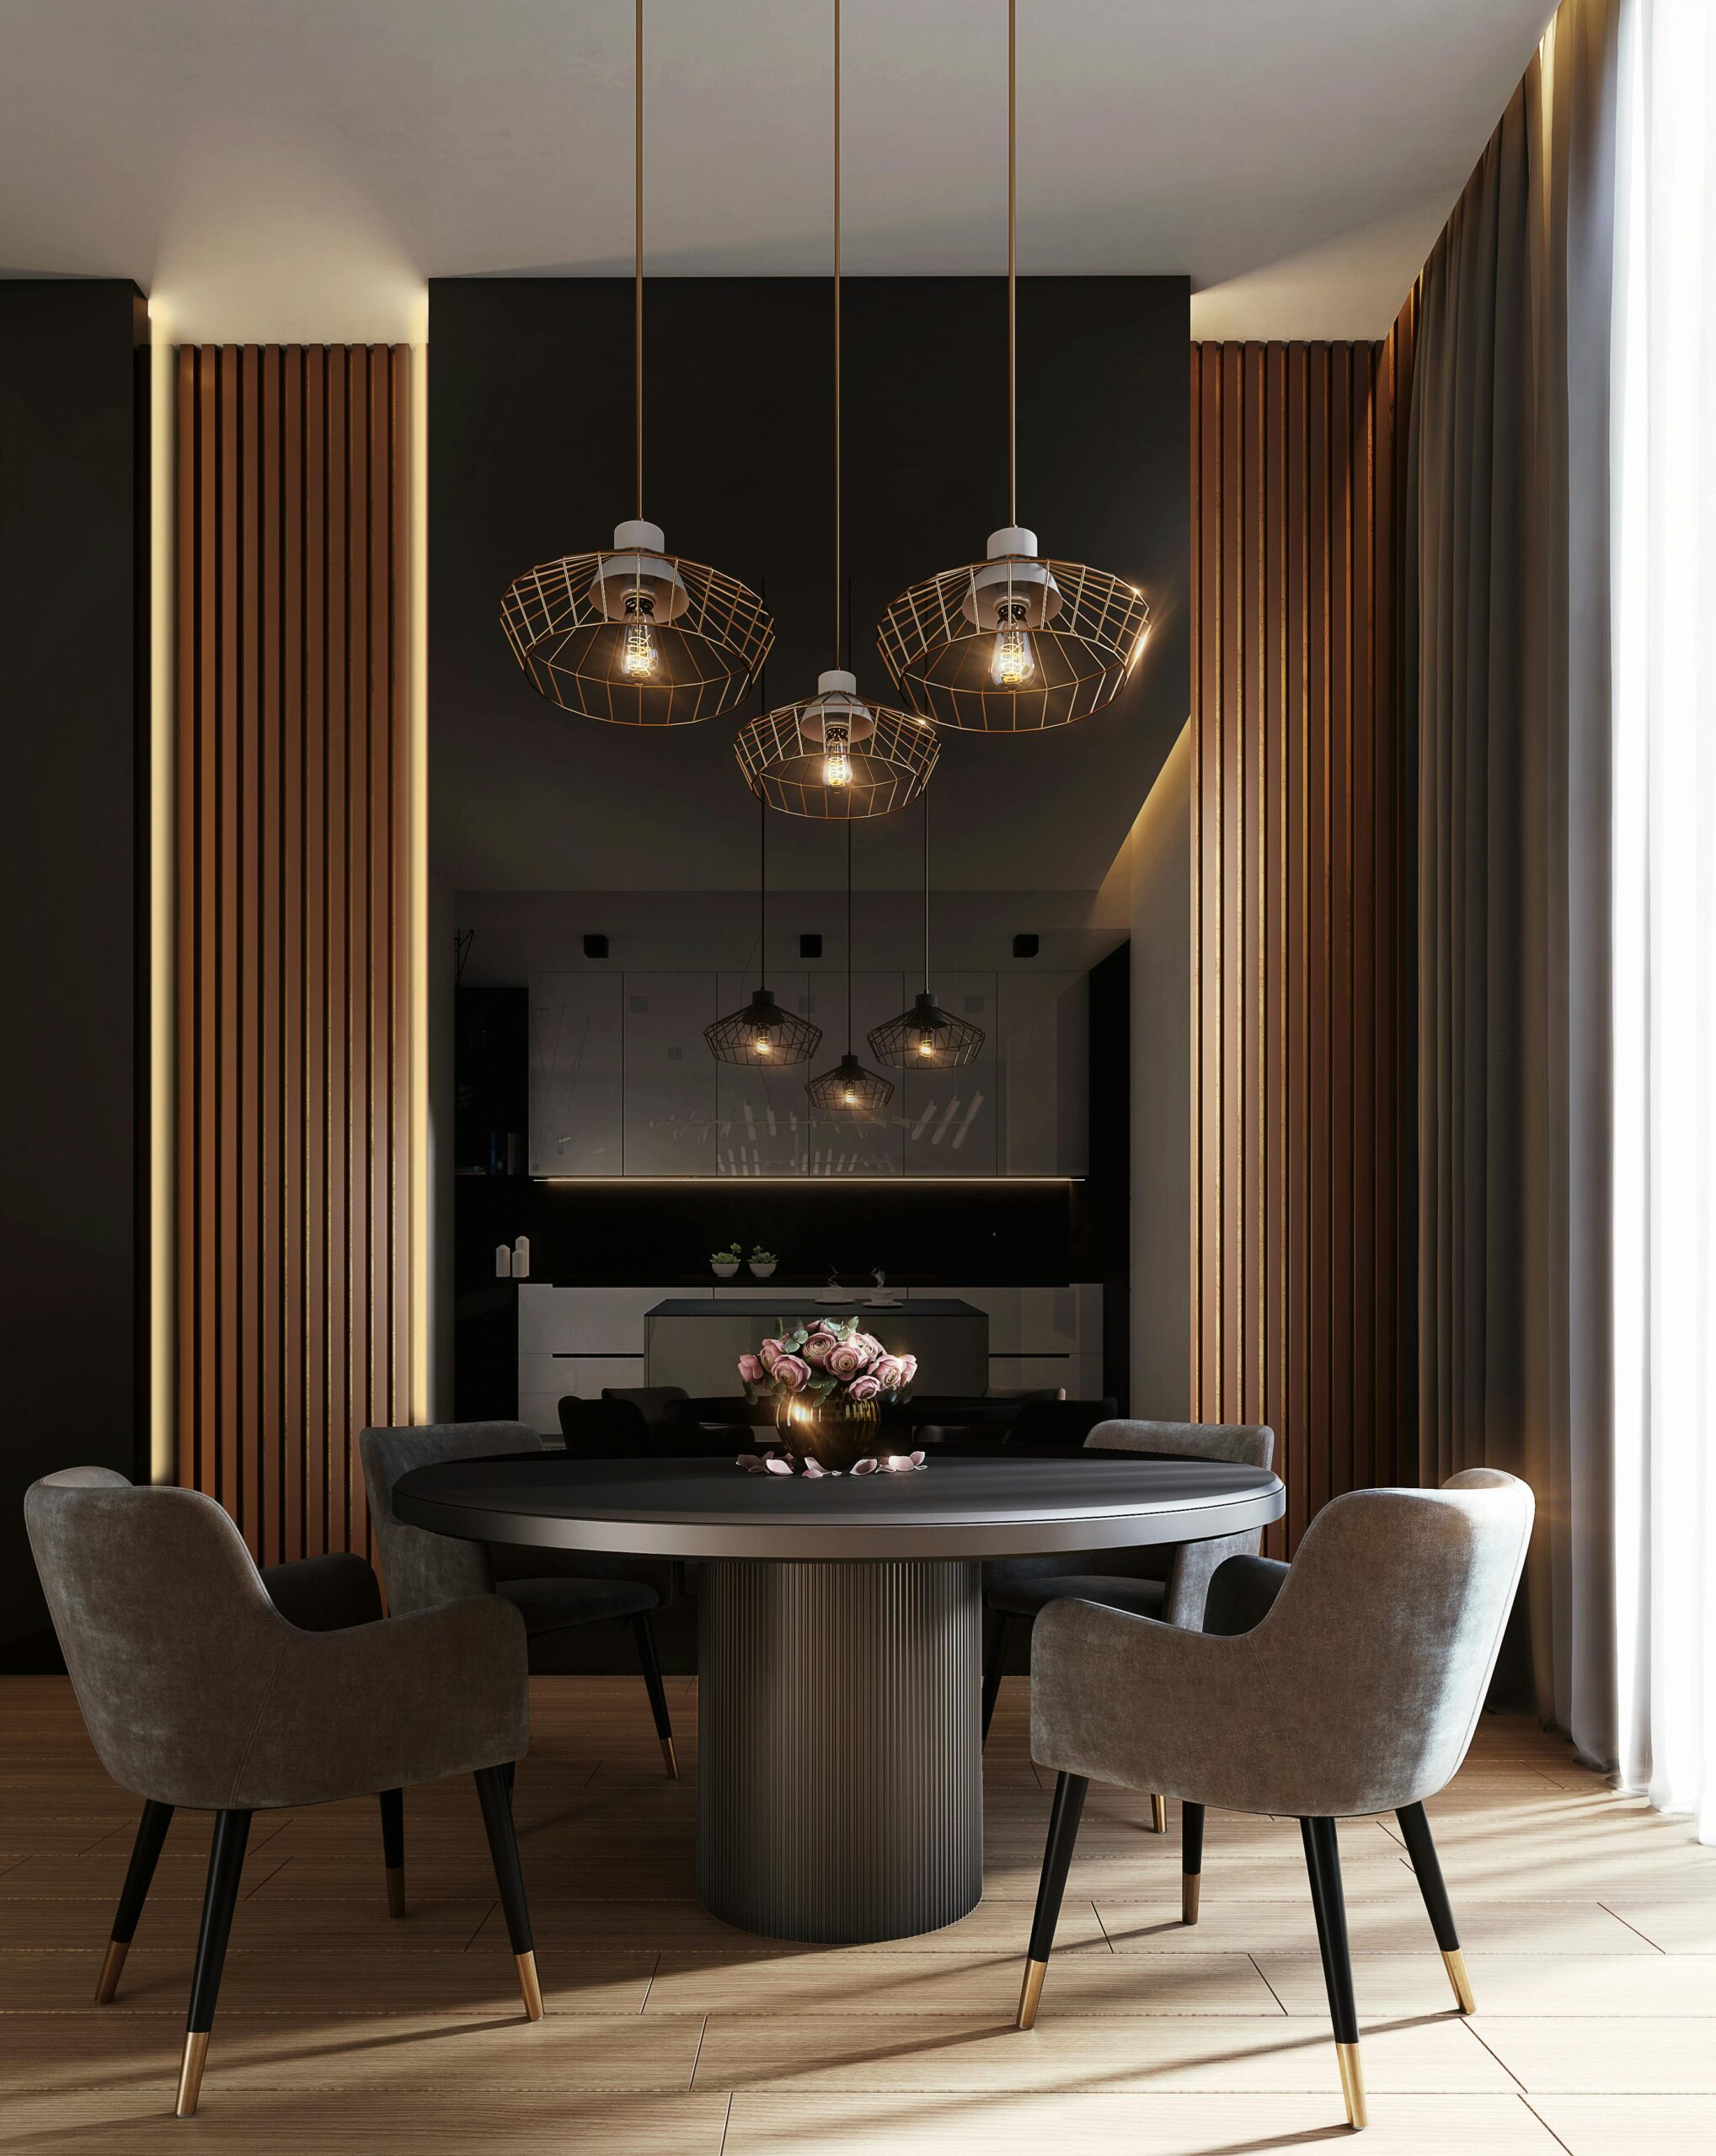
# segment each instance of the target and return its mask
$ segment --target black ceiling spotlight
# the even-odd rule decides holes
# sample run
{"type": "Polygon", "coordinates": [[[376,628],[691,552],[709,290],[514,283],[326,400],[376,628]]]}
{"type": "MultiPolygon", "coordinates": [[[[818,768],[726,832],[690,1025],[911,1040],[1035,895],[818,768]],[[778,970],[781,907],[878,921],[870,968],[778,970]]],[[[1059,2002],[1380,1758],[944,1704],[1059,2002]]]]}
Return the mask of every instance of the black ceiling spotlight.
{"type": "Polygon", "coordinates": [[[942,1010],[929,986],[929,876],[930,873],[928,797],[923,803],[923,899],[924,985],[911,1008],[871,1030],[867,1036],[869,1049],[879,1061],[898,1068],[948,1069],[968,1065],[978,1059],[986,1038],[983,1028],[942,1010]]]}
{"type": "Polygon", "coordinates": [[[609,937],[604,933],[585,933],[582,939],[583,953],[586,958],[606,959],[609,955],[609,937]]]}
{"type": "MultiPolygon", "coordinates": [[[[704,1038],[713,1056],[729,1064],[760,1068],[792,1065],[805,1061],[816,1052],[822,1037],[821,1029],[810,1020],[782,1010],[768,987],[758,986],[744,1008],[719,1019],[704,1029],[704,1038]]],[[[766,972],[766,855],[767,805],[759,798],[760,833],[758,969],[766,972]]]]}
{"type": "Polygon", "coordinates": [[[853,936],[852,931],[852,823],[847,822],[847,1049],[836,1067],[810,1081],[805,1088],[808,1099],[815,1108],[837,1113],[846,1111],[861,1114],[874,1113],[885,1107],[895,1091],[892,1082],[861,1065],[852,1049],[853,936]]]}
{"type": "Polygon", "coordinates": [[[799,940],[799,954],[801,958],[821,958],[823,954],[823,938],[821,933],[805,932],[800,934],[799,940]]]}
{"type": "Polygon", "coordinates": [[[1013,936],[1012,947],[1013,955],[1015,958],[1034,958],[1040,954],[1040,937],[1034,933],[1023,933],[1013,936]]]}

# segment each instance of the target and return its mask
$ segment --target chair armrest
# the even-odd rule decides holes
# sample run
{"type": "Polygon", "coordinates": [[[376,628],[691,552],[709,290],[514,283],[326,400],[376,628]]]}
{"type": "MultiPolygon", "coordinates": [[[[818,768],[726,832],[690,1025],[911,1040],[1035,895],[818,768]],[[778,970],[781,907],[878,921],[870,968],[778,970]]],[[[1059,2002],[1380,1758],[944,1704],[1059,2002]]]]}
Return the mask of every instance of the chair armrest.
{"type": "Polygon", "coordinates": [[[529,1748],[526,1628],[516,1610],[498,1598],[483,1598],[335,1631],[302,1631],[282,1625],[280,1652],[270,1677],[259,1687],[250,1738],[235,1774],[229,1804],[235,1808],[258,1808],[335,1801],[464,1773],[521,1757],[529,1748]]]}
{"type": "Polygon", "coordinates": [[[1253,1630],[1270,1613],[1287,1578],[1290,1568],[1286,1563],[1242,1553],[1229,1556],[1219,1567],[1211,1582],[1202,1620],[1203,1629],[1212,1635],[1237,1636],[1253,1630]]]}
{"type": "Polygon", "coordinates": [[[1034,1627],[1031,1675],[1032,1758],[1050,1769],[1232,1809],[1268,1812],[1270,1769],[1289,1707],[1270,1699],[1266,1663],[1252,1637],[1220,1638],[1093,1604],[1066,1600],[1050,1604],[1034,1627]]]}
{"type": "Polygon", "coordinates": [[[329,1631],[378,1621],[382,1613],[378,1584],[369,1564],[363,1558],[348,1553],[335,1553],[262,1568],[262,1582],[275,1609],[295,1627],[311,1631],[329,1631]]]}
{"type": "Polygon", "coordinates": [[[1259,1532],[1254,1529],[1245,1533],[1176,1545],[1168,1580],[1163,1620],[1189,1630],[1218,1630],[1205,1622],[1205,1602],[1213,1577],[1227,1562],[1254,1557],[1260,1539],[1259,1532]]]}

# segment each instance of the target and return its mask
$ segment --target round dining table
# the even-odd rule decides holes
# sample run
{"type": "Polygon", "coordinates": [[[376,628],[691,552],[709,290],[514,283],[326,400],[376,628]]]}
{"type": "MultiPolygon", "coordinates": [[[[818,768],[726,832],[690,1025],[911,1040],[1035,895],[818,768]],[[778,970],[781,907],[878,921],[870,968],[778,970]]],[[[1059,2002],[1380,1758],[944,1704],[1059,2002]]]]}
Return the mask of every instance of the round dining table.
{"type": "Polygon", "coordinates": [[[983,1560],[1182,1543],[1259,1529],[1284,1512],[1283,1484],[1269,1470],[1203,1460],[1083,1452],[939,1459],[917,1471],[814,1478],[748,1473],[726,1460],[571,1459],[543,1453],[422,1466],[402,1476],[393,1494],[398,1518],[421,1529],[481,1542],[698,1560],[698,1892],[705,1908],[735,1926],[778,1938],[831,1943],[874,1942],[927,1933],[957,1921],[981,1899],[982,1876],[981,1691],[983,1560]]]}

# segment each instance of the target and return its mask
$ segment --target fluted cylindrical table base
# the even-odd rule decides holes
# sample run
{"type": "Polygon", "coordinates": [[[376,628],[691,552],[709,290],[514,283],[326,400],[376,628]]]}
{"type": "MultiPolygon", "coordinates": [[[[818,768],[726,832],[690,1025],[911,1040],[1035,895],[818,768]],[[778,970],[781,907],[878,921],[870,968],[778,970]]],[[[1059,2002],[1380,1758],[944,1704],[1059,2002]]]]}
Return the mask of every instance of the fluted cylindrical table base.
{"type": "Polygon", "coordinates": [[[976,1906],[981,1895],[981,1565],[965,1561],[803,1561],[745,1560],[707,1561],[699,1570],[698,1897],[724,1922],[774,1937],[831,1943],[878,1941],[925,1933],[953,1923],[976,1906]]]}

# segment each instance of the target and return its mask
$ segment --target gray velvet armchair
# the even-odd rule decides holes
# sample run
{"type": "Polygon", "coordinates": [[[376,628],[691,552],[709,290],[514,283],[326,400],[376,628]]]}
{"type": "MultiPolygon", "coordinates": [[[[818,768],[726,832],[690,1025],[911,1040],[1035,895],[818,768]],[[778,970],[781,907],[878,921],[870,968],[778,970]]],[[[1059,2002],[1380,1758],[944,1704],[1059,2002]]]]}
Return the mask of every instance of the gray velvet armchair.
{"type": "MultiPolygon", "coordinates": [[[[1195,1630],[1202,1624],[1205,1593],[1216,1568],[1231,1556],[1256,1553],[1261,1539],[1256,1532],[1180,1545],[1102,1550],[1064,1556],[1028,1556],[994,1561],[985,1566],[985,1596],[989,1612],[981,1725],[986,1740],[1000,1685],[1009,1636],[1018,1623],[1031,1624],[1051,1603],[1067,1598],[1094,1602],[1195,1630]]],[[[1274,1436],[1264,1426],[1192,1424],[1113,1418],[1092,1428],[1083,1449],[1223,1461],[1268,1469],[1273,1463],[1274,1436]]],[[[1157,1793],[1152,1802],[1152,1823],[1158,1833],[1165,1828],[1165,1801],[1157,1793]]]]}
{"type": "Polygon", "coordinates": [[[208,1497],[177,1488],[135,1487],[110,1470],[68,1469],[35,1483],[25,1497],[26,1523],[41,1581],[83,1718],[103,1766],[118,1784],[145,1800],[143,1812],[95,1998],[111,1999],[175,1807],[212,1810],[216,1817],[176,2107],[181,2117],[195,2111],[253,1812],[378,1796],[391,1910],[403,1913],[403,1788],[462,1772],[474,1775],[528,2018],[543,2011],[505,1770],[528,1746],[525,1630],[516,1611],[492,1596],[383,1620],[374,1576],[361,1558],[339,1555],[258,1571],[231,1518],[208,1497]]]}
{"type": "Polygon", "coordinates": [[[1523,1566],[1534,1510],[1528,1486],[1494,1470],[1457,1475],[1440,1491],[1373,1490],[1337,1497],[1312,1520],[1291,1567],[1244,1556],[1225,1563],[1210,1587],[1205,1631],[1192,1632],[1090,1602],[1061,1600],[1044,1611],[1033,1638],[1032,1756],[1058,1775],[1018,2015],[1021,2029],[1034,2025],[1088,1782],[1092,1779],[1177,1796],[1184,1806],[1183,1920],[1196,1922],[1205,1807],[1299,1817],[1349,2121],[1365,2124],[1365,2096],[1334,1825],[1336,1818],[1395,1810],[1461,2011],[1473,2004],[1423,1803],[1453,1778],[1471,1742],[1523,1566]]]}
{"type": "Polygon", "coordinates": [[[393,1486],[409,1470],[446,1461],[546,1450],[541,1434],[521,1422],[495,1422],[367,1428],[361,1433],[360,1449],[379,1565],[391,1611],[424,1611],[467,1597],[496,1594],[517,1608],[532,1642],[572,1627],[620,1617],[628,1620],[667,1775],[678,1778],[671,1721],[650,1615],[661,1600],[668,1567],[656,1567],[661,1585],[648,1577],[651,1560],[510,1548],[443,1536],[410,1525],[397,1518],[393,1503],[393,1486]]]}

